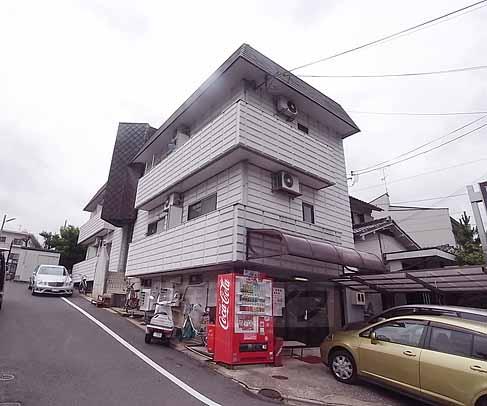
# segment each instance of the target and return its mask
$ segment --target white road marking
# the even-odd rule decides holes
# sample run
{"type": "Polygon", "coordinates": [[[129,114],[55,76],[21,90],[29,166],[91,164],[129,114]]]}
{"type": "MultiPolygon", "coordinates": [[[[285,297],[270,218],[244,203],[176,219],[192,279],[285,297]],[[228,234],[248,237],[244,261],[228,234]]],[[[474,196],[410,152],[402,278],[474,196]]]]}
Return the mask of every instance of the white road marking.
{"type": "Polygon", "coordinates": [[[197,391],[173,375],[137,349],[93,316],[66,298],[62,297],[64,301],[77,310],[97,325],[103,330],[110,335],[117,341],[151,367],[186,392],[206,405],[211,406],[221,406],[221,405],[213,401],[197,391]]]}

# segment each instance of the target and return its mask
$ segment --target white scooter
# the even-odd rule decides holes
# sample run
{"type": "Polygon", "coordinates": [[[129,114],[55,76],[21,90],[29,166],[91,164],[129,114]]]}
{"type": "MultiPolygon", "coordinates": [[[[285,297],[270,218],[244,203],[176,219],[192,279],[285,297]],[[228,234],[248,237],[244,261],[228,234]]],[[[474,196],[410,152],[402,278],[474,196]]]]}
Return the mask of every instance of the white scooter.
{"type": "MultiPolygon", "coordinates": [[[[157,298],[154,315],[146,326],[145,343],[150,344],[153,338],[159,339],[164,343],[168,345],[170,339],[173,335],[175,329],[173,320],[172,307],[178,306],[180,301],[180,297],[178,293],[173,293],[173,289],[161,289],[161,290],[157,298]]],[[[152,301],[155,297],[151,297],[152,301]]]]}

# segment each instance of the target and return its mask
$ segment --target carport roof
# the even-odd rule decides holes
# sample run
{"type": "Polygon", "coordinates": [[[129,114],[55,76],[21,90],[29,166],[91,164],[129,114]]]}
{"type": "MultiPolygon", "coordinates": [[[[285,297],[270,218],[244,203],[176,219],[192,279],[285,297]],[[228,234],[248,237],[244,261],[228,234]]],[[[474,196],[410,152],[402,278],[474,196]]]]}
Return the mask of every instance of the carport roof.
{"type": "Polygon", "coordinates": [[[424,292],[449,293],[452,292],[474,292],[487,291],[487,269],[483,266],[456,266],[440,268],[420,270],[402,271],[368,275],[350,274],[343,277],[334,279],[335,282],[345,287],[367,293],[401,293],[424,292]]]}

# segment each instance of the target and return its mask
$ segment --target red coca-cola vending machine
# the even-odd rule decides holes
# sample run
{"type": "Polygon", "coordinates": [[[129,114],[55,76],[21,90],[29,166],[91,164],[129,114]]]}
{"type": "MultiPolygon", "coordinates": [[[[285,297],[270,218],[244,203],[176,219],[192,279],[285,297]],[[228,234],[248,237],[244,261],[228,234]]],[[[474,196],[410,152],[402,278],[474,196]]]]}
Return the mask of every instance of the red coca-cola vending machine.
{"type": "Polygon", "coordinates": [[[274,341],[272,311],[272,280],[261,275],[246,276],[233,273],[218,275],[217,292],[217,303],[214,360],[228,365],[274,363],[274,341]]]}

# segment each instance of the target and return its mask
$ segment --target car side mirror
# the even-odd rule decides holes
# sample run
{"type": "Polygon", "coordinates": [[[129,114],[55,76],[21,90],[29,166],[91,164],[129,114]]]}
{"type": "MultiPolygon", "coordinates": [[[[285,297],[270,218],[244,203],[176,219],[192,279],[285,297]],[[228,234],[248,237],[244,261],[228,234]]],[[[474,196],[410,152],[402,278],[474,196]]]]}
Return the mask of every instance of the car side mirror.
{"type": "Polygon", "coordinates": [[[375,344],[374,345],[378,343],[377,335],[375,331],[372,331],[370,334],[370,335],[371,344],[375,344]]]}

